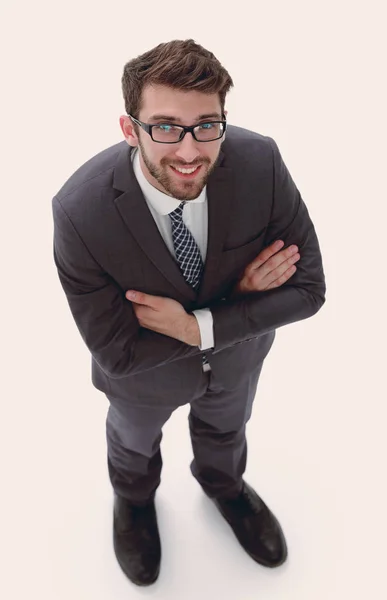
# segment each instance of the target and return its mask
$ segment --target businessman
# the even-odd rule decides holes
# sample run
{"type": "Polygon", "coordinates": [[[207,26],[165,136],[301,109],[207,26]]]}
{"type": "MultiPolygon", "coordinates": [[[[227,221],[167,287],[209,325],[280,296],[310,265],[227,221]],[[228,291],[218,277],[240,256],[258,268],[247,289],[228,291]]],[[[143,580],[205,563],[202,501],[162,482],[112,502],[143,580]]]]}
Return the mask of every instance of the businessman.
{"type": "MultiPolygon", "coordinates": [[[[306,206],[272,138],[226,122],[225,98],[234,82],[213,54],[190,39],[165,42],[126,63],[121,80],[126,114],[118,118],[124,139],[88,160],[65,183],[53,198],[54,260],[73,318],[91,354],[92,382],[109,400],[106,428],[108,471],[114,494],[113,543],[118,563],[129,579],[137,585],[152,585],[160,573],[161,547],[154,496],[161,480],[162,460],[160,445],[164,425],[178,406],[190,404],[188,423],[193,453],[190,469],[206,495],[211,498],[252,560],[271,568],[287,560],[287,544],[279,522],[254,489],[243,478],[247,459],[246,424],[249,420],[263,363],[274,341],[276,328],[314,316],[325,302],[325,278],[317,235],[306,206]]],[[[276,423],[269,423],[275,437],[276,423]]]]}

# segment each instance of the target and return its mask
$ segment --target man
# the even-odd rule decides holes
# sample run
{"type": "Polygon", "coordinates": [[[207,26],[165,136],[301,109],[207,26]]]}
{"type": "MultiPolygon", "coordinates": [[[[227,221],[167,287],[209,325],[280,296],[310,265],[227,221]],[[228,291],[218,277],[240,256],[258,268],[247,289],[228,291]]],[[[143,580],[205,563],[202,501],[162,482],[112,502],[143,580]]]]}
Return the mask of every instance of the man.
{"type": "Polygon", "coordinates": [[[228,73],[211,53],[191,40],[164,43],[125,64],[122,82],[126,115],[119,118],[124,140],[92,157],[69,178],[53,199],[55,265],[77,327],[92,356],[92,380],[95,387],[105,393],[110,403],[106,424],[109,474],[114,491],[114,547],[118,563],[133,583],[147,586],[156,580],[160,571],[161,549],[155,506],[155,492],[161,480],[162,461],[160,447],[163,426],[177,407],[190,403],[189,426],[194,457],[190,471],[218,508],[249,555],[259,563],[272,568],[283,563],[287,555],[286,539],[276,518],[255,491],[243,479],[247,457],[246,431],[261,369],[274,340],[276,328],[313,316],[325,302],[325,280],[318,240],[307,209],[273,139],[226,123],[225,97],[233,83],[228,73]]]}

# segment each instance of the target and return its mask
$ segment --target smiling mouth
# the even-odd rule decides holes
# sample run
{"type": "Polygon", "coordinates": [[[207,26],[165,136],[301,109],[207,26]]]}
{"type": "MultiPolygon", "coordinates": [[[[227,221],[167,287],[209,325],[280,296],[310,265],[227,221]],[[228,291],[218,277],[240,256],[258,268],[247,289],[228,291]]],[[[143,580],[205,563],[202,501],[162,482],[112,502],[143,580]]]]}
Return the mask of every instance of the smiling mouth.
{"type": "Polygon", "coordinates": [[[170,165],[176,175],[177,175],[184,179],[189,179],[195,177],[199,172],[202,166],[203,165],[198,165],[195,169],[194,171],[186,173],[180,171],[176,168],[171,165],[170,165]]]}

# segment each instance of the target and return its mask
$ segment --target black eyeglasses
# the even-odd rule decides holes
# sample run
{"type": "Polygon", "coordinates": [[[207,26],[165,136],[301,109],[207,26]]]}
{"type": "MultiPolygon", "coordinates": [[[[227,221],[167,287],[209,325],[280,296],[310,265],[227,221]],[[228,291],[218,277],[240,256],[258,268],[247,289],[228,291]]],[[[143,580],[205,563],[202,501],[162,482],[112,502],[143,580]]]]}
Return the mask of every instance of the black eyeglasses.
{"type": "Polygon", "coordinates": [[[208,142],[216,140],[222,137],[226,131],[227,123],[223,114],[224,120],[207,122],[201,123],[195,126],[182,126],[169,123],[147,124],[138,120],[129,114],[128,116],[151,136],[152,140],[158,143],[169,143],[171,144],[180,142],[184,137],[187,132],[191,133],[196,141],[201,142],[208,142]]]}

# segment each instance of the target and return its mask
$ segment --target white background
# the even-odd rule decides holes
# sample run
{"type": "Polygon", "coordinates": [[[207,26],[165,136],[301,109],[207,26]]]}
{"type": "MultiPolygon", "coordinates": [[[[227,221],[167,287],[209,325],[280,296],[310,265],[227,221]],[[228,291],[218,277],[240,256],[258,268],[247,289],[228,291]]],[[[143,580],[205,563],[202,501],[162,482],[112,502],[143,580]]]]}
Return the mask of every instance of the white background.
{"type": "Polygon", "coordinates": [[[386,515],[386,299],[385,222],[386,216],[385,21],[382,1],[207,2],[46,1],[1,3],[1,318],[1,451],[0,594],[3,599],[101,600],[153,597],[183,600],[195,599],[334,600],[386,597],[385,563],[386,515]],[[269,570],[254,563],[238,544],[227,524],[190,474],[191,448],[188,435],[187,406],[178,409],[164,428],[163,447],[164,469],[157,504],[163,548],[162,572],[157,583],[144,591],[132,584],[119,569],[112,548],[112,492],[106,466],[105,419],[109,401],[90,382],[90,357],[72,318],[53,263],[51,200],[67,178],[88,158],[123,139],[118,120],[124,109],[120,82],[124,63],[162,42],[191,38],[212,51],[233,77],[235,86],[226,101],[229,122],[274,138],[311,214],[320,242],[327,284],[327,301],[316,317],[281,328],[263,369],[248,433],[249,453],[246,479],[260,494],[280,520],[289,544],[289,560],[279,569],[269,570]]]}

